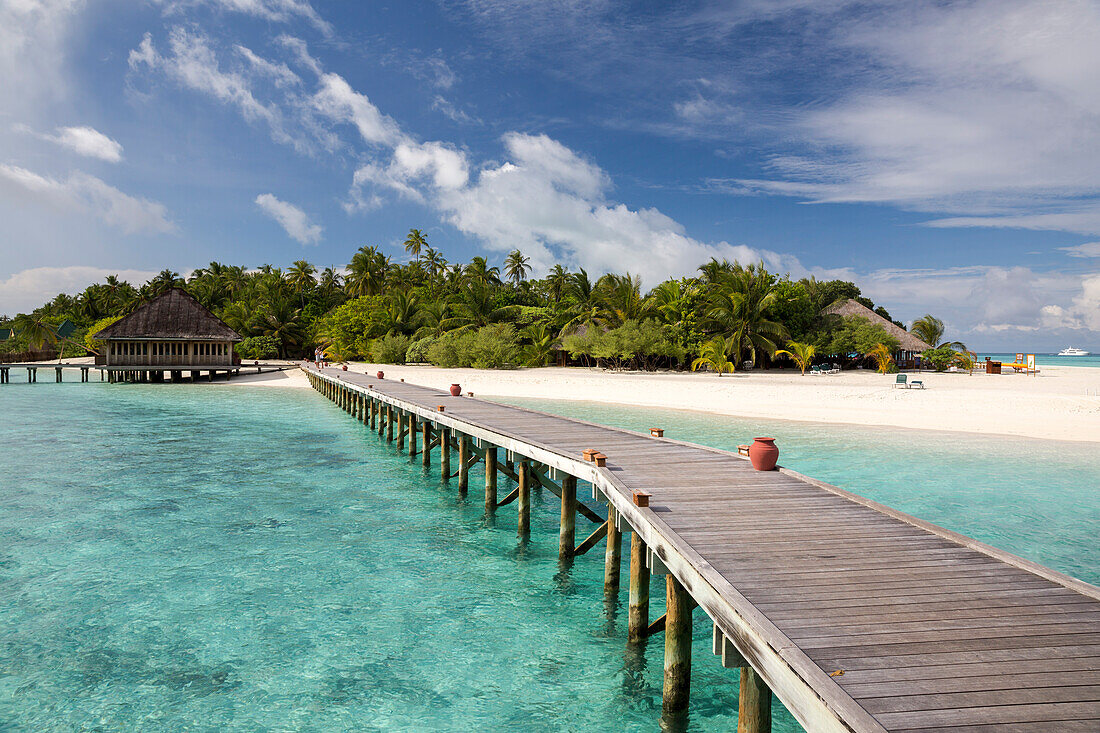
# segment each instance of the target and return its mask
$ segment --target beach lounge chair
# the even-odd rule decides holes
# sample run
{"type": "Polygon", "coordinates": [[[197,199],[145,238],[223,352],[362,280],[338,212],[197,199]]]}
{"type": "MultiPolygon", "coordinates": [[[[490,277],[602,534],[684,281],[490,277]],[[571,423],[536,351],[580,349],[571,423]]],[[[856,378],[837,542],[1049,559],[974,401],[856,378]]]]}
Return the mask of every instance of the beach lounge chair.
{"type": "Polygon", "coordinates": [[[903,374],[897,374],[895,382],[893,386],[895,388],[901,386],[908,389],[910,385],[907,380],[907,375],[903,374]]]}
{"type": "Polygon", "coordinates": [[[822,374],[822,365],[812,365],[810,371],[810,375],[818,376],[822,374]]]}
{"type": "Polygon", "coordinates": [[[909,380],[909,388],[918,388],[923,390],[925,388],[924,384],[922,380],[909,380]]]}

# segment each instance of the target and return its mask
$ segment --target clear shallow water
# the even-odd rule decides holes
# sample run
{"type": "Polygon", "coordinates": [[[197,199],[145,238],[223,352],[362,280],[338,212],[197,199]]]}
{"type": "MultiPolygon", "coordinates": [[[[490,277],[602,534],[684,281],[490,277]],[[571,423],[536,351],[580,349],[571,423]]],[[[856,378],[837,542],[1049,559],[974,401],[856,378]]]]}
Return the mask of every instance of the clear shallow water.
{"type": "MultiPolygon", "coordinates": [[[[312,391],[195,385],[41,384],[0,388],[0,730],[658,730],[663,650],[661,640],[634,654],[625,648],[625,597],[606,605],[602,591],[602,552],[589,553],[568,570],[556,563],[557,498],[535,493],[531,544],[517,544],[514,510],[503,509],[495,526],[484,519],[476,474],[468,501],[395,451],[312,391]]],[[[673,435],[727,448],[765,431],[779,437],[784,464],[1096,582],[1097,489],[1100,461],[1087,447],[1038,442],[732,420],[693,413],[526,401],[529,406],[643,430],[658,422],[673,435]]],[[[736,678],[710,655],[710,622],[697,612],[690,731],[726,730],[735,727],[736,678]]],[[[777,731],[799,730],[784,711],[777,709],[777,731]]],[[[653,617],[660,615],[663,595],[655,584],[653,617]]]]}
{"type": "MultiPolygon", "coordinates": [[[[1036,360],[1037,366],[1055,366],[1100,367],[1100,353],[1093,352],[1088,356],[1067,357],[1054,354],[1048,354],[1036,353],[1036,360]]],[[[999,360],[1003,362],[1010,362],[1015,360],[1015,353],[983,353],[979,354],[979,361],[984,361],[984,356],[989,356],[994,360],[999,360]]]]}
{"type": "Polygon", "coordinates": [[[556,401],[508,399],[509,403],[643,432],[652,427],[664,427],[668,436],[732,451],[761,434],[777,438],[781,465],[975,538],[1095,584],[1100,580],[1100,450],[1094,444],[869,427],[745,419],[695,412],[556,401]]]}
{"type": "MultiPolygon", "coordinates": [[[[539,730],[659,730],[663,641],[631,654],[625,644],[625,598],[605,606],[602,589],[602,553],[590,553],[566,571],[557,565],[557,499],[548,493],[535,493],[531,544],[517,544],[514,511],[502,510],[496,527],[486,522],[474,476],[468,503],[407,457],[401,457],[313,391],[194,385],[39,384],[0,386],[0,731],[539,730]]],[[[731,729],[735,724],[737,679],[710,655],[710,626],[703,616],[697,619],[691,731],[731,729]]],[[[655,585],[653,618],[662,613],[662,594],[655,585]]],[[[782,711],[780,730],[798,730],[782,711]]]]}

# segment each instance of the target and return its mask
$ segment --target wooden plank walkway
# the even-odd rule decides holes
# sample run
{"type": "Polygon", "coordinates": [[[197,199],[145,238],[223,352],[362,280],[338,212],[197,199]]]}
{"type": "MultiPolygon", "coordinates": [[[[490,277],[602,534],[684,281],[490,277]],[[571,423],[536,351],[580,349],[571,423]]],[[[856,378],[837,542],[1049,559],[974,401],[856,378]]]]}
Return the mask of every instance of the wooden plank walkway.
{"type": "Polygon", "coordinates": [[[755,472],[746,459],[728,452],[536,412],[357,373],[326,369],[319,375],[327,383],[465,434],[593,483],[620,519],[645,543],[654,573],[670,572],[715,623],[715,653],[732,644],[733,667],[747,663],[808,731],[1100,731],[1100,588],[1088,584],[791,471],[755,472]],[[581,459],[583,449],[596,448],[608,456],[604,469],[581,459]],[[634,506],[633,490],[650,492],[650,507],[634,506]]]}

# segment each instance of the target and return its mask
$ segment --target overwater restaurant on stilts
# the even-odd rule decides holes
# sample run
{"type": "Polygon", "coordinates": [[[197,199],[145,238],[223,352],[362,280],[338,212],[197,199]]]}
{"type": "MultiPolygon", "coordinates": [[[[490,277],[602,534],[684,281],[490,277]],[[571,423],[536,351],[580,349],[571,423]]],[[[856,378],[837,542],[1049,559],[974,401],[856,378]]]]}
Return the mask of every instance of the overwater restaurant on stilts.
{"type": "Polygon", "coordinates": [[[183,381],[185,373],[193,380],[204,375],[211,381],[218,374],[228,378],[239,371],[240,360],[234,353],[234,346],[242,337],[182,288],[173,288],[140,306],[133,312],[95,334],[93,338],[105,342],[103,353],[96,357],[96,366],[107,373],[109,381],[164,381],[166,376],[173,381],[183,381]]]}

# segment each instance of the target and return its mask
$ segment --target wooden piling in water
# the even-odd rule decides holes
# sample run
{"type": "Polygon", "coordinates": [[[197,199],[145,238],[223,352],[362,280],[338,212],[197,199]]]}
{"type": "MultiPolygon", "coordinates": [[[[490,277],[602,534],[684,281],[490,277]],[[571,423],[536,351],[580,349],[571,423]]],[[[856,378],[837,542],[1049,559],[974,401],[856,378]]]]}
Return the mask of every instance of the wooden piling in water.
{"type": "Polygon", "coordinates": [[[386,438],[387,442],[393,442],[394,436],[394,419],[395,421],[394,408],[392,405],[387,405],[386,410],[386,438]]]}
{"type": "Polygon", "coordinates": [[[620,579],[622,532],[617,526],[617,513],[609,503],[608,510],[608,518],[607,541],[605,555],[605,582],[604,587],[606,595],[616,595],[619,591],[620,579]]]}
{"type": "Polygon", "coordinates": [[[432,422],[426,419],[422,421],[422,465],[426,468],[430,467],[431,462],[432,432],[432,422]]]}
{"type": "Polygon", "coordinates": [[[495,512],[497,502],[498,464],[497,446],[486,446],[484,455],[485,473],[485,507],[486,513],[491,514],[495,512]]]}
{"type": "Polygon", "coordinates": [[[460,495],[465,495],[468,490],[469,467],[470,449],[471,445],[469,436],[463,434],[458,437],[459,478],[458,489],[460,495]]]}
{"type": "Polygon", "coordinates": [[[650,572],[646,562],[646,546],[638,532],[632,530],[629,578],[628,633],[628,641],[637,642],[644,639],[649,625],[650,572]]]}
{"type": "Polygon", "coordinates": [[[559,560],[567,561],[573,558],[576,540],[575,535],[575,529],[577,509],[577,478],[571,475],[566,475],[561,482],[561,509],[559,535],[559,560]]]}
{"type": "Polygon", "coordinates": [[[452,432],[450,428],[440,425],[440,452],[441,476],[443,480],[449,481],[451,477],[451,436],[452,432]]]}
{"type": "Polygon", "coordinates": [[[737,733],[771,733],[771,712],[772,692],[764,681],[750,666],[741,667],[740,677],[738,723],[737,733]]]}
{"type": "Polygon", "coordinates": [[[397,447],[398,451],[404,451],[406,431],[407,413],[403,410],[399,409],[396,411],[397,417],[397,423],[396,427],[397,435],[397,447]]]}
{"type": "Polygon", "coordinates": [[[664,663],[663,708],[664,713],[671,714],[683,712],[688,707],[690,688],[691,660],[692,602],[689,594],[671,573],[666,576],[665,655],[664,663]]]}
{"type": "Polygon", "coordinates": [[[517,503],[518,510],[517,533],[522,538],[527,538],[530,533],[530,469],[526,460],[520,460],[517,469],[518,486],[517,503]]]}
{"type": "Polygon", "coordinates": [[[410,412],[407,419],[408,428],[407,428],[409,443],[409,454],[410,458],[415,457],[418,451],[417,443],[418,423],[416,416],[410,412]]]}

